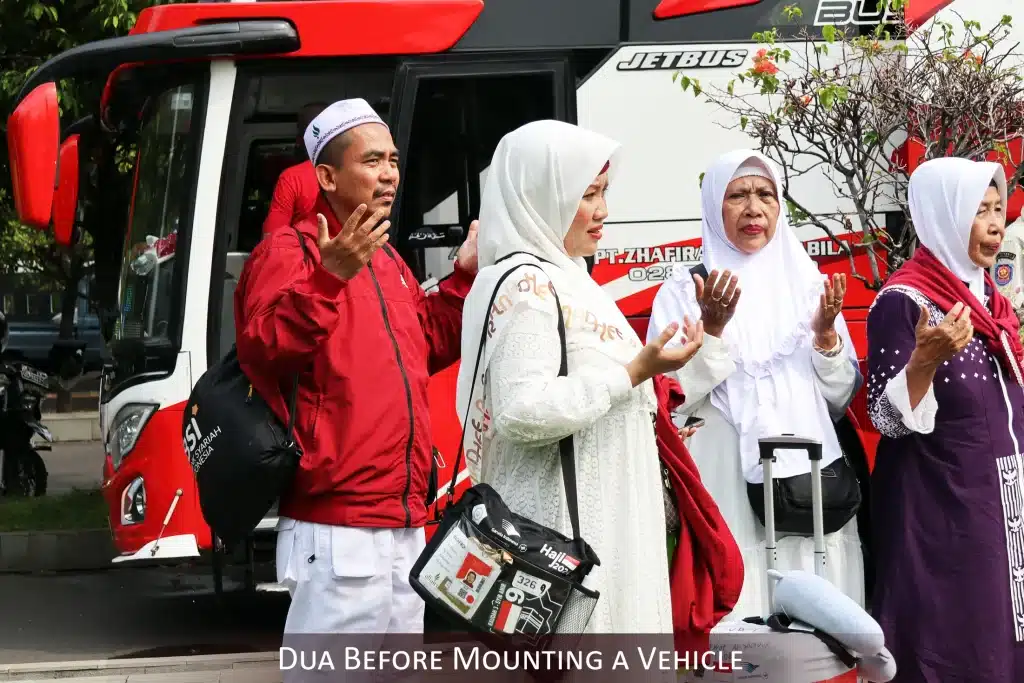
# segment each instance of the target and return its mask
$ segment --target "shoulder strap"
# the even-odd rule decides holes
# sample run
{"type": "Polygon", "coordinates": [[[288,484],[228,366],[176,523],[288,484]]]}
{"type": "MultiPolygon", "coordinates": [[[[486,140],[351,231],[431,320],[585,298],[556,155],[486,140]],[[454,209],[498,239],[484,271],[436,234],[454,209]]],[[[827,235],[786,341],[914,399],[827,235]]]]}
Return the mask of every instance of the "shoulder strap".
{"type": "MultiPolygon", "coordinates": [[[[577,492],[574,462],[574,436],[570,435],[559,440],[559,449],[568,509],[575,539],[580,537],[577,492]]],[[[473,374],[473,387],[480,368],[480,364],[487,337],[488,321],[501,283],[518,268],[533,265],[524,263],[516,266],[502,274],[495,286],[487,306],[487,315],[484,322],[473,374]]],[[[459,470],[464,452],[463,448],[473,399],[471,390],[462,434],[459,444],[452,477],[447,494],[447,506],[452,506],[454,502],[454,493],[459,470]]],[[[566,333],[562,309],[559,297],[552,283],[551,290],[555,297],[558,319],[558,332],[560,340],[560,366],[558,376],[567,376],[567,358],[566,333]]],[[[498,260],[500,261],[527,252],[515,252],[498,260]]],[[[544,261],[538,257],[528,254],[534,258],[544,261]]]]}
{"type": "MultiPolygon", "coordinates": [[[[574,444],[573,435],[562,438],[559,442],[560,457],[568,510],[575,540],[580,538],[578,503],[574,457],[574,444]]],[[[558,316],[558,331],[560,339],[560,363],[559,376],[567,376],[567,350],[566,333],[562,309],[556,289],[552,283],[550,287],[555,297],[558,316]]]]}
{"type": "MultiPolygon", "coordinates": [[[[296,420],[297,404],[297,399],[299,384],[299,374],[297,373],[294,378],[292,391],[289,401],[289,418],[287,428],[287,434],[288,446],[295,446],[294,432],[294,428],[296,420]]],[[[313,260],[310,252],[303,235],[293,224],[292,228],[296,234],[304,256],[304,262],[313,260]]]]}
{"type": "Polygon", "coordinates": [[[801,628],[791,629],[792,619],[782,613],[775,613],[767,617],[750,617],[743,619],[744,622],[769,627],[773,630],[782,633],[803,633],[812,635],[819,639],[846,667],[853,668],[857,665],[857,658],[835,637],[815,627],[810,631],[801,628]]]}
{"type": "Polygon", "coordinates": [[[291,226],[297,237],[301,248],[304,254],[304,260],[312,260],[311,254],[305,242],[303,234],[298,230],[298,228],[293,225],[291,226]]]}

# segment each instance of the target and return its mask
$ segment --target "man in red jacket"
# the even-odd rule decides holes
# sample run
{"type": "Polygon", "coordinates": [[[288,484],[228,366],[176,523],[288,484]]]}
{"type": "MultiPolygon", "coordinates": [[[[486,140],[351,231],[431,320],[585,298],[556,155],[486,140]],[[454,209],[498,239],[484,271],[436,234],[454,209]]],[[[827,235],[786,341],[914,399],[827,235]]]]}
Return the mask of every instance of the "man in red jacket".
{"type": "Polygon", "coordinates": [[[288,227],[310,216],[318,197],[320,190],[315,171],[305,149],[304,134],[312,120],[326,108],[326,103],[311,103],[304,106],[298,113],[297,146],[305,160],[284,170],[280,175],[275,185],[269,209],[263,227],[264,236],[279,227],[288,227]]]}
{"type": "Polygon", "coordinates": [[[295,432],[304,454],[292,488],[280,501],[277,554],[278,580],[288,586],[292,599],[284,633],[422,633],[425,604],[407,583],[410,569],[425,545],[428,486],[433,460],[428,398],[428,377],[459,359],[463,304],[477,270],[475,220],[457,256],[453,273],[434,294],[426,295],[405,263],[387,243],[391,208],[399,181],[398,154],[387,126],[363,99],[337,101],[308,126],[304,140],[323,192],[315,207],[316,219],[294,225],[310,252],[307,260],[295,230],[279,229],[264,238],[252,252],[239,279],[235,301],[238,358],[254,386],[283,422],[288,418],[287,402],[296,373],[299,377],[295,432]]]}

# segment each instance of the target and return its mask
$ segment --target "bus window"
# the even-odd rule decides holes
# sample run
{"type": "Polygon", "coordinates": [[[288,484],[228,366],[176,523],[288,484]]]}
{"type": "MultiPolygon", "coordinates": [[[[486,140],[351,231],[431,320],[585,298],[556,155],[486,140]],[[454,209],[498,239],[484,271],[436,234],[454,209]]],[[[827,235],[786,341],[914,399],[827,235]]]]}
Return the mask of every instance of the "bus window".
{"type": "Polygon", "coordinates": [[[237,252],[251,252],[261,238],[264,222],[267,216],[271,199],[276,182],[281,173],[298,161],[295,154],[294,136],[284,139],[253,141],[249,151],[238,228],[237,252]]]}
{"type": "Polygon", "coordinates": [[[403,150],[404,155],[400,215],[395,223],[400,229],[397,247],[421,282],[446,276],[450,271],[455,245],[436,246],[451,228],[465,230],[479,212],[480,197],[486,169],[499,140],[507,133],[532,120],[556,118],[554,75],[550,72],[475,76],[433,76],[421,78],[418,82],[407,151],[403,150]]]}
{"type": "Polygon", "coordinates": [[[138,138],[136,184],[121,270],[119,316],[114,332],[115,340],[170,341],[171,325],[176,323],[174,276],[183,260],[176,258],[176,246],[181,217],[189,203],[199,135],[191,126],[194,98],[194,86],[190,84],[169,89],[155,98],[151,116],[142,125],[138,138]]]}

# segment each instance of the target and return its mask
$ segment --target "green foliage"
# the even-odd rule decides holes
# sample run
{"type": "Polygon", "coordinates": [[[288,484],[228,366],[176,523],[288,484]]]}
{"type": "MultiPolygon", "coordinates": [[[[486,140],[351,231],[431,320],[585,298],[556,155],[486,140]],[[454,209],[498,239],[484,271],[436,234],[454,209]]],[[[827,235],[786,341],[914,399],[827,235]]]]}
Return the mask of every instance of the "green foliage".
{"type": "MultiPolygon", "coordinates": [[[[148,6],[162,3],[149,0],[4,0],[0,5],[0,110],[3,114],[0,134],[0,272],[27,270],[39,274],[40,278],[56,278],[59,282],[69,274],[68,266],[71,257],[89,260],[89,240],[85,239],[74,255],[59,253],[46,233],[19,225],[14,207],[8,158],[6,121],[12,110],[14,101],[27,77],[50,58],[80,44],[127,34],[134,25],[141,10],[148,6]]],[[[62,126],[68,125],[82,116],[96,111],[104,81],[76,80],[57,83],[62,126]]]]}

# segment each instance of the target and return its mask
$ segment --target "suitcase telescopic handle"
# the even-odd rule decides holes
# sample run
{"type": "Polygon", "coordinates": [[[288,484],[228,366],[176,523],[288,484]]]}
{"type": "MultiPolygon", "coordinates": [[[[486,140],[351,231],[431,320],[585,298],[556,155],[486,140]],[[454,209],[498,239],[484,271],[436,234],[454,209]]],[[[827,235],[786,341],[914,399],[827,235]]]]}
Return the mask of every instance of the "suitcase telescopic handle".
{"type": "MultiPolygon", "coordinates": [[[[777,561],[777,546],[774,513],[774,501],[772,479],[772,465],[776,458],[774,451],[778,449],[797,449],[806,451],[811,462],[812,511],[814,538],[815,574],[825,579],[825,553],[823,499],[821,481],[821,462],[823,455],[822,443],[818,440],[789,434],[777,435],[758,439],[764,482],[764,500],[766,540],[766,562],[768,571],[775,569],[777,561]]],[[[768,577],[769,606],[774,610],[774,581],[768,577]]]]}
{"type": "Polygon", "coordinates": [[[775,459],[773,453],[774,449],[799,449],[807,451],[809,459],[813,461],[822,459],[822,443],[815,439],[796,436],[792,434],[783,434],[778,436],[759,438],[760,457],[762,461],[775,459]]]}

